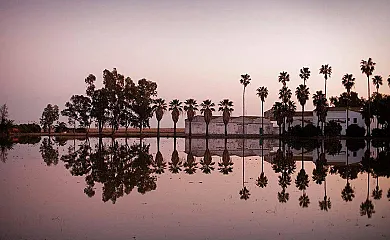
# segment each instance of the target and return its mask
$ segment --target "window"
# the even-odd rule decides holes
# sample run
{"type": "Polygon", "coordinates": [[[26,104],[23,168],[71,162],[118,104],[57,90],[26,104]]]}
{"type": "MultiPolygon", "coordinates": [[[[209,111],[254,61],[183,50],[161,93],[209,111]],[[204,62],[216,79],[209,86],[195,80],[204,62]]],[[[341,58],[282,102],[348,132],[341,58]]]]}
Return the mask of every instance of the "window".
{"type": "Polygon", "coordinates": [[[357,152],[353,152],[353,157],[356,157],[357,156],[357,152]]]}
{"type": "Polygon", "coordinates": [[[353,118],[353,123],[357,123],[357,118],[353,118]]]}
{"type": "Polygon", "coordinates": [[[260,135],[263,135],[263,128],[260,128],[260,135]]]}
{"type": "Polygon", "coordinates": [[[350,118],[348,118],[348,123],[350,120],[350,118]]]}

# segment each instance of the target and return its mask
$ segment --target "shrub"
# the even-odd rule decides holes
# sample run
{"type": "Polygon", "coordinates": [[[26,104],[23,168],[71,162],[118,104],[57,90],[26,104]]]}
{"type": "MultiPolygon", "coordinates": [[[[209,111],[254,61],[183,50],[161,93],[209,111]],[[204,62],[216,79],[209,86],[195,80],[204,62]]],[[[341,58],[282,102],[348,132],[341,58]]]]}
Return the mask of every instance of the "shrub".
{"type": "Polygon", "coordinates": [[[386,131],[387,130],[383,129],[376,128],[372,130],[372,137],[386,137],[386,131]]]}
{"type": "Polygon", "coordinates": [[[41,131],[41,127],[37,124],[34,123],[30,124],[20,124],[16,126],[21,133],[40,133],[41,131]]]}
{"type": "Polygon", "coordinates": [[[339,123],[333,120],[332,120],[328,122],[324,128],[324,132],[325,136],[339,136],[341,135],[342,127],[339,123]]]}
{"type": "Polygon", "coordinates": [[[69,129],[67,128],[66,123],[62,122],[59,123],[59,124],[54,127],[54,131],[55,133],[59,133],[68,132],[69,129]]]}
{"type": "Polygon", "coordinates": [[[350,125],[349,125],[346,131],[346,135],[350,137],[362,137],[364,136],[366,131],[365,132],[365,128],[361,127],[360,127],[356,124],[352,124],[350,125]]]}
{"type": "Polygon", "coordinates": [[[303,129],[303,136],[308,137],[312,137],[320,135],[321,132],[320,127],[317,127],[312,124],[307,124],[309,125],[305,125],[303,129]]]}
{"type": "Polygon", "coordinates": [[[299,125],[294,125],[296,126],[291,127],[289,131],[289,135],[294,136],[303,136],[303,134],[302,127],[299,125]]]}

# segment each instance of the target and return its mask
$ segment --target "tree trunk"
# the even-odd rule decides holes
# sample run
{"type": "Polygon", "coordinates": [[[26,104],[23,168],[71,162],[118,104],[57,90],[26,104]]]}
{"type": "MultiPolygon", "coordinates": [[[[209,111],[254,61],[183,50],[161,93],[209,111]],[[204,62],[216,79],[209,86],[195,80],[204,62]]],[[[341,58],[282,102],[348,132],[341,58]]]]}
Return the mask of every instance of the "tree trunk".
{"type": "Polygon", "coordinates": [[[324,89],[325,99],[326,97],[326,87],[327,81],[327,77],[325,77],[325,91],[324,89]]]}
{"type": "Polygon", "coordinates": [[[367,76],[368,80],[368,102],[369,100],[368,105],[368,113],[369,111],[368,116],[369,114],[368,118],[370,119],[368,119],[370,124],[368,125],[367,132],[367,136],[370,136],[371,134],[371,129],[370,131],[371,125],[371,108],[370,104],[371,106],[370,91],[370,85],[369,76],[367,76]]]}
{"type": "Polygon", "coordinates": [[[192,134],[192,121],[189,121],[189,135],[191,138],[192,134]]]}
{"type": "Polygon", "coordinates": [[[157,135],[158,139],[160,136],[160,121],[158,121],[157,135]]]}
{"type": "MultiPolygon", "coordinates": [[[[347,101],[347,110],[345,111],[347,111],[346,126],[346,130],[347,131],[349,123],[349,105],[347,101]]],[[[345,136],[346,134],[346,133],[345,131],[345,136]]]]}
{"type": "Polygon", "coordinates": [[[263,110],[264,110],[263,106],[264,102],[262,101],[262,120],[261,118],[262,122],[262,131],[261,135],[264,135],[264,122],[263,124],[264,116],[264,111],[263,110]]]}
{"type": "Polygon", "coordinates": [[[176,139],[176,122],[174,122],[174,136],[176,139]]]}
{"type": "Polygon", "coordinates": [[[245,136],[245,88],[244,86],[243,93],[243,112],[242,127],[242,132],[244,138],[245,136]]]}
{"type": "Polygon", "coordinates": [[[227,137],[227,124],[225,124],[225,137],[227,137]]]}
{"type": "Polygon", "coordinates": [[[206,137],[208,137],[208,128],[209,124],[207,122],[206,124],[206,137]]]}
{"type": "Polygon", "coordinates": [[[304,128],[304,105],[302,105],[302,132],[304,128]]]}

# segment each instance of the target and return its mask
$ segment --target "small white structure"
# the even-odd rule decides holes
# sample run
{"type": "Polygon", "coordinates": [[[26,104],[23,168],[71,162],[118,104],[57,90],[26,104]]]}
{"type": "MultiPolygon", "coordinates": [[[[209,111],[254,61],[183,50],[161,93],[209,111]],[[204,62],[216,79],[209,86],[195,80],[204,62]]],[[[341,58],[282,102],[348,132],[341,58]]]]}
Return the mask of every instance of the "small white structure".
{"type": "MultiPolygon", "coordinates": [[[[245,134],[249,135],[272,134],[273,132],[273,126],[269,119],[264,118],[263,122],[264,126],[264,131],[262,128],[262,118],[254,116],[245,116],[245,134]]],[[[213,116],[209,124],[209,135],[225,135],[225,127],[222,116],[213,116]]],[[[243,117],[231,117],[227,126],[227,135],[237,135],[242,134],[242,129],[243,125],[242,123],[243,117]]],[[[203,116],[199,115],[194,117],[191,126],[192,131],[192,135],[206,135],[206,124],[203,116]]],[[[189,126],[190,123],[187,118],[185,121],[185,134],[189,136],[189,126]]]]}

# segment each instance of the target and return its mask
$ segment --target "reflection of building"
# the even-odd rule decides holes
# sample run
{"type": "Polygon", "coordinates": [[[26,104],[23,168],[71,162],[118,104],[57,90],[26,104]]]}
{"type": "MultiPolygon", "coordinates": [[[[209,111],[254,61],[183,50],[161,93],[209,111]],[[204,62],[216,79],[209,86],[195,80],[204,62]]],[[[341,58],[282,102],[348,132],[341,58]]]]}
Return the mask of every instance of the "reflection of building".
{"type": "MultiPolygon", "coordinates": [[[[245,133],[249,135],[258,135],[262,133],[262,117],[245,116],[245,133]]],[[[225,127],[222,116],[213,116],[210,122],[209,127],[209,135],[225,135],[225,127]]],[[[228,135],[235,135],[242,134],[242,117],[231,117],[227,126],[227,131],[228,135]]],[[[205,135],[206,131],[206,125],[203,116],[197,115],[192,122],[192,135],[205,135]]],[[[269,119],[264,118],[264,134],[273,134],[273,126],[269,119]]],[[[185,121],[185,134],[188,135],[189,133],[189,122],[187,118],[185,121]]]]}
{"type": "MultiPolygon", "coordinates": [[[[261,143],[263,143],[263,151],[264,155],[268,154],[275,144],[273,142],[278,140],[268,139],[261,140],[259,139],[245,139],[245,156],[262,156],[261,143]]],[[[194,156],[202,157],[206,149],[206,139],[202,138],[202,139],[198,138],[190,139],[186,138],[185,143],[185,152],[188,153],[191,151],[194,156]],[[191,144],[191,149],[189,148],[191,144]]],[[[226,147],[230,155],[241,156],[243,155],[242,149],[243,139],[227,139],[226,147]]],[[[223,152],[225,148],[225,139],[208,139],[208,147],[212,155],[222,156],[223,152]]]]}

